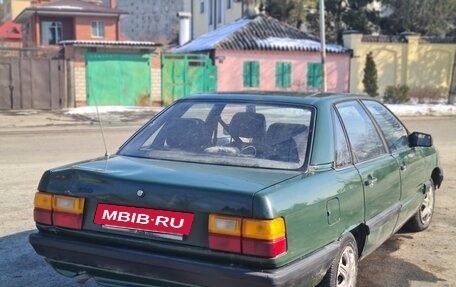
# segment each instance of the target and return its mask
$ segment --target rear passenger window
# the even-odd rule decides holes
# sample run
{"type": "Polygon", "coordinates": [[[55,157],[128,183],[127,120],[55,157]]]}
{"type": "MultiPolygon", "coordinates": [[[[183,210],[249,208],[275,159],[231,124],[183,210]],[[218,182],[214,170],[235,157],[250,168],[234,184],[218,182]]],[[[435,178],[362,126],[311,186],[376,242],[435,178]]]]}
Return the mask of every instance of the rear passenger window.
{"type": "Polygon", "coordinates": [[[354,101],[337,104],[336,107],[339,113],[348,136],[353,153],[357,162],[361,162],[378,157],[386,153],[386,152],[383,142],[374,125],[371,119],[359,103],[354,101]]]}
{"type": "Polygon", "coordinates": [[[382,104],[372,101],[363,101],[363,102],[378,124],[384,135],[386,141],[391,152],[394,152],[401,149],[408,147],[408,134],[406,129],[396,117],[386,108],[382,104]]]}
{"type": "Polygon", "coordinates": [[[334,131],[335,151],[335,158],[334,165],[335,169],[344,167],[352,164],[352,158],[344,132],[339,119],[336,114],[333,114],[334,131]]]}

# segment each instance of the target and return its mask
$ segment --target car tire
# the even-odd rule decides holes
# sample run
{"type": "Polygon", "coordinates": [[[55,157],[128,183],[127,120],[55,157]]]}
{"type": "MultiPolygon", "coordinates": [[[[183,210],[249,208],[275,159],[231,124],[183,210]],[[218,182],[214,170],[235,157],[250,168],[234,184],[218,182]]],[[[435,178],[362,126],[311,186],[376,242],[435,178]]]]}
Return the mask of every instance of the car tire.
{"type": "Polygon", "coordinates": [[[348,233],[340,239],[341,246],[338,253],[331,264],[327,272],[318,286],[321,287],[355,287],[356,285],[358,269],[358,252],[357,243],[352,233],[348,233]]]}
{"type": "Polygon", "coordinates": [[[426,191],[425,196],[417,212],[408,221],[404,226],[406,230],[414,232],[419,232],[427,229],[430,225],[433,215],[435,203],[435,186],[434,182],[430,180],[431,182],[429,186],[426,191]]]}

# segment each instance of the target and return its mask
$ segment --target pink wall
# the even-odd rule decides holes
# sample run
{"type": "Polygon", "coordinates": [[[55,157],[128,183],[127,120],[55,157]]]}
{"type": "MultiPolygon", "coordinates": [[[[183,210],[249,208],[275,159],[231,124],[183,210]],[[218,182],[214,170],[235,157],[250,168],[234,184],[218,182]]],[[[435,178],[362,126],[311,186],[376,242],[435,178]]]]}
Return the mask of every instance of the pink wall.
{"type": "MultiPolygon", "coordinates": [[[[307,87],[307,63],[314,62],[320,62],[320,52],[278,51],[251,51],[217,50],[215,62],[218,70],[218,91],[264,90],[265,91],[283,90],[294,91],[312,91],[315,89],[307,87]],[[260,86],[256,88],[245,88],[243,85],[243,61],[259,61],[260,67],[260,86]],[[282,89],[275,87],[275,72],[276,62],[291,62],[292,66],[292,84],[290,88],[282,89]]],[[[329,92],[349,92],[349,68],[350,54],[339,54],[327,53],[327,87],[329,92]]]]}

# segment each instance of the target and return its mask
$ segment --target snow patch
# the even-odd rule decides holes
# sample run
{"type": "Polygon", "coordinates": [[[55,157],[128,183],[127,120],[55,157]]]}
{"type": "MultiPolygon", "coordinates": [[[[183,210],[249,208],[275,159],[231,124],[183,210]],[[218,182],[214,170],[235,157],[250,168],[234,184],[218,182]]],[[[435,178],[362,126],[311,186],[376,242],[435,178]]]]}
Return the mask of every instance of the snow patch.
{"type": "MultiPolygon", "coordinates": [[[[265,48],[283,49],[302,50],[312,50],[321,51],[321,43],[317,41],[306,39],[279,38],[277,37],[270,37],[266,39],[257,39],[256,42],[260,47],[265,48]]],[[[326,50],[330,52],[341,53],[347,51],[344,47],[337,45],[331,44],[326,45],[326,50]]]]}
{"type": "MultiPolygon", "coordinates": [[[[102,114],[117,113],[129,113],[158,112],[163,108],[150,107],[126,106],[98,106],[98,113],[102,114]]],[[[87,106],[83,107],[64,109],[64,114],[69,115],[91,115],[97,113],[97,107],[91,106],[87,106]]]]}
{"type": "MultiPolygon", "coordinates": [[[[456,116],[456,105],[440,104],[387,104],[386,106],[396,115],[401,117],[402,116],[456,116]]],[[[98,109],[99,114],[113,114],[117,113],[122,114],[157,113],[164,108],[158,107],[150,107],[128,106],[99,106],[98,109]]],[[[96,107],[92,106],[64,109],[64,114],[69,115],[79,115],[88,116],[97,115],[96,107]]]]}
{"type": "Polygon", "coordinates": [[[456,105],[440,104],[394,104],[396,105],[390,104],[385,105],[395,114],[398,116],[449,116],[456,115],[456,105]]]}

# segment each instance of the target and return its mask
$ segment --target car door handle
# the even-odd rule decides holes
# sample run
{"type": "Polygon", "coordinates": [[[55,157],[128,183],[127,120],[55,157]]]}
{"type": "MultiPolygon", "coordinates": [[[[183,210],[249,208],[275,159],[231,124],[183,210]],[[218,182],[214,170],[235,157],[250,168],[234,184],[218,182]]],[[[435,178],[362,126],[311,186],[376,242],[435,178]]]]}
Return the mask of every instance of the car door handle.
{"type": "Polygon", "coordinates": [[[373,187],[374,185],[378,180],[378,179],[374,177],[373,178],[370,174],[364,182],[364,185],[369,187],[373,187]]]}

